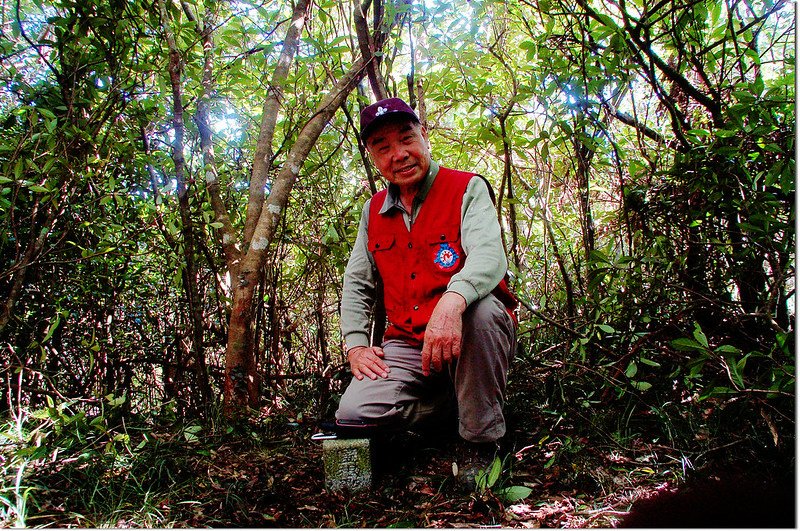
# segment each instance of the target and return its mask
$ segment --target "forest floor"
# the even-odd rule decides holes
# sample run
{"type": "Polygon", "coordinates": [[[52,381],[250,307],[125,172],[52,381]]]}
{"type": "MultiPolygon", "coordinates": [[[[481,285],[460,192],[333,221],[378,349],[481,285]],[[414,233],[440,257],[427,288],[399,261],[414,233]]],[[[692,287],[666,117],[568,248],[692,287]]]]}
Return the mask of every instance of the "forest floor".
{"type": "MultiPolygon", "coordinates": [[[[451,472],[455,446],[454,440],[432,440],[410,434],[383,445],[376,445],[372,489],[355,493],[330,491],[325,484],[321,443],[311,440],[315,422],[274,417],[262,431],[252,422],[246,431],[239,429],[205,437],[198,430],[151,430],[126,458],[121,452],[113,460],[70,458],[51,463],[38,472],[26,522],[27,527],[108,527],[121,528],[212,527],[305,528],[352,527],[417,528],[429,527],[576,528],[617,528],[636,500],[671,491],[682,483],[693,465],[677,451],[638,439],[627,440],[627,449],[574,435],[566,421],[539,433],[520,426],[507,436],[511,449],[495,486],[483,492],[465,492],[457,487],[451,472]],[[503,497],[503,488],[522,487],[527,496],[511,502],[503,497]]],[[[776,512],[793,511],[788,502],[776,512]]],[[[527,420],[538,420],[533,412],[527,420]]]]}
{"type": "Polygon", "coordinates": [[[316,423],[283,418],[271,420],[269,429],[262,432],[252,423],[249,430],[208,437],[153,431],[146,438],[149,453],[139,453],[136,462],[101,469],[85,462],[71,471],[67,462],[48,477],[39,475],[39,482],[48,486],[35,494],[36,508],[31,504],[27,525],[33,527],[279,527],[283,528],[352,527],[496,527],[519,528],[556,527],[615,527],[634,501],[675,484],[681,477],[681,462],[664,450],[633,441],[637,451],[628,453],[572,435],[566,422],[556,432],[536,433],[522,426],[507,435],[511,451],[505,461],[503,471],[493,489],[480,493],[459,491],[452,475],[454,440],[429,440],[412,434],[376,449],[373,488],[358,493],[332,492],[325,487],[321,443],[310,440],[316,423]],[[520,485],[531,489],[528,497],[512,502],[502,499],[501,488],[520,485]]]}
{"type": "MultiPolygon", "coordinates": [[[[94,430],[94,422],[84,424],[79,435],[65,436],[82,422],[70,420],[60,428],[61,438],[33,452],[23,483],[30,493],[25,524],[29,527],[157,528],[174,527],[256,527],[260,528],[399,527],[607,528],[620,526],[635,501],[673,490],[685,480],[736,459],[748,459],[745,445],[722,443],[706,444],[706,450],[689,454],[664,444],[641,424],[637,432],[629,422],[624,433],[609,434],[600,428],[599,415],[616,415],[612,409],[575,407],[560,413],[532,406],[522,393],[508,404],[509,429],[504,442],[509,451],[495,485],[483,492],[465,492],[457,487],[451,470],[456,448],[455,437],[428,438],[408,433],[384,444],[374,444],[373,488],[358,493],[333,492],[326,488],[321,443],[310,440],[319,420],[284,407],[236,425],[159,424],[149,420],[138,427],[122,422],[123,430],[94,430]],[[509,486],[528,495],[512,501],[503,496],[509,486]]],[[[766,466],[750,459],[750,465],[766,470],[766,466]]],[[[785,513],[794,507],[787,506],[771,512],[785,513]]],[[[794,459],[784,469],[793,474],[794,459]]],[[[748,496],[758,491],[752,482],[748,496]]]]}
{"type": "MultiPolygon", "coordinates": [[[[415,439],[419,446],[412,448],[402,444],[376,449],[375,477],[372,489],[358,493],[332,492],[325,488],[321,446],[298,434],[277,442],[273,449],[249,451],[231,446],[220,448],[212,462],[197,463],[209,488],[206,500],[196,504],[183,525],[204,526],[210,523],[252,527],[488,527],[532,528],[545,527],[614,527],[635,499],[668,486],[646,459],[630,461],[619,455],[585,451],[594,454],[593,470],[578,471],[581,465],[570,463],[543,468],[557,449],[537,446],[536,441],[510,455],[497,487],[519,485],[532,488],[530,496],[512,503],[505,502],[497,493],[500,488],[467,494],[457,487],[452,476],[453,445],[445,442],[426,444],[424,440],[415,439]],[[231,504],[231,493],[235,488],[238,499],[231,504]]],[[[587,456],[575,456],[585,461],[587,456]]]]}

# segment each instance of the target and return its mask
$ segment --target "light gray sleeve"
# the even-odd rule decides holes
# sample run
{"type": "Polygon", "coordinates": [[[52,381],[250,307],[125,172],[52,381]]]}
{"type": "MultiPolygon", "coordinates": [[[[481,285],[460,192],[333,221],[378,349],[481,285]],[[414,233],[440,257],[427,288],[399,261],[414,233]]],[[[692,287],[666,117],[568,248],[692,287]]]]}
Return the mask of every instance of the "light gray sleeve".
{"type": "Polygon", "coordinates": [[[376,272],[372,257],[368,249],[367,226],[368,222],[370,201],[367,201],[363,209],[355,243],[344,274],[343,289],[340,314],[340,324],[342,335],[347,349],[357,346],[369,346],[369,332],[371,311],[375,300],[376,280],[376,272]]]}
{"type": "Polygon", "coordinates": [[[488,295],[498,284],[507,272],[508,264],[501,238],[501,230],[494,205],[489,194],[486,181],[476,175],[469,183],[462,202],[461,244],[466,254],[465,266],[451,278],[447,290],[458,293],[464,297],[468,305],[488,295]]]}

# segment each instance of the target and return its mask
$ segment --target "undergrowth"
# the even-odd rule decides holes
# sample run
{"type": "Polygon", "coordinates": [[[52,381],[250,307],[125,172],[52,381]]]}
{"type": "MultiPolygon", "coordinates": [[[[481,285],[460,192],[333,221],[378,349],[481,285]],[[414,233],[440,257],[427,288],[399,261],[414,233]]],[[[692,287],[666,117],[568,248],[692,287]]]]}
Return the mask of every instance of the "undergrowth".
{"type": "Polygon", "coordinates": [[[0,527],[251,527],[423,526],[474,523],[512,525],[535,521],[546,526],[614,524],[611,519],[596,519],[600,509],[615,504],[619,511],[627,510],[642,485],[678,484],[703,468],[750,460],[766,468],[793,467],[793,440],[783,429],[776,445],[768,421],[753,422],[753,403],[714,396],[693,403],[656,402],[650,394],[623,393],[620,397],[592,384],[592,376],[552,362],[521,355],[510,374],[507,413],[509,420],[509,455],[486,470],[474,493],[463,495],[452,490],[450,447],[412,447],[410,453],[393,456],[392,470],[367,497],[325,491],[319,446],[308,439],[318,420],[310,412],[320,405],[285,401],[282,406],[233,424],[216,412],[203,422],[180,418],[168,407],[132,415],[124,397],[107,396],[101,401],[50,401],[39,411],[16,406],[0,428],[0,527]],[[560,520],[540,508],[547,504],[562,504],[560,520]],[[568,507],[561,502],[567,497],[575,501],[568,507]]]}

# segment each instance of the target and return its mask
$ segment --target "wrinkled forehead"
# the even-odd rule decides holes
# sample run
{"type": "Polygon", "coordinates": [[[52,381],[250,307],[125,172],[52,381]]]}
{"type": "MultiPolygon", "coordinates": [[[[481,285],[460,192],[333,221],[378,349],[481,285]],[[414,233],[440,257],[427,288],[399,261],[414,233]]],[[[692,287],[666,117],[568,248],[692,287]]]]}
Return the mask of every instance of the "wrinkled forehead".
{"type": "Polygon", "coordinates": [[[403,115],[397,116],[390,116],[386,118],[371,131],[365,141],[365,143],[368,147],[379,143],[385,141],[387,136],[391,133],[395,133],[400,134],[409,131],[414,131],[422,127],[419,123],[403,115]]]}

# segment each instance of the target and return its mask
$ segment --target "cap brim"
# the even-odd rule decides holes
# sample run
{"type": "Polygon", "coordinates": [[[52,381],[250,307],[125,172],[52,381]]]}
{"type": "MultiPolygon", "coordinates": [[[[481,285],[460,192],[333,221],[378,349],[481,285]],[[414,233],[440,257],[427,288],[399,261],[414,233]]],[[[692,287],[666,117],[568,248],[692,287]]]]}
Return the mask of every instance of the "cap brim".
{"type": "Polygon", "coordinates": [[[415,114],[404,111],[393,111],[374,118],[367,127],[362,130],[360,134],[361,141],[366,141],[370,134],[372,134],[376,128],[383,124],[388,122],[388,121],[400,118],[405,118],[415,123],[419,124],[420,120],[415,114]]]}

